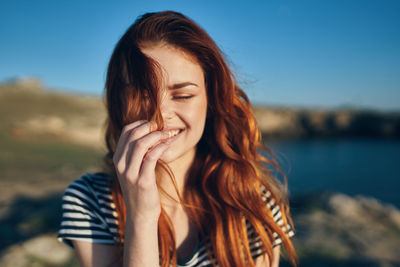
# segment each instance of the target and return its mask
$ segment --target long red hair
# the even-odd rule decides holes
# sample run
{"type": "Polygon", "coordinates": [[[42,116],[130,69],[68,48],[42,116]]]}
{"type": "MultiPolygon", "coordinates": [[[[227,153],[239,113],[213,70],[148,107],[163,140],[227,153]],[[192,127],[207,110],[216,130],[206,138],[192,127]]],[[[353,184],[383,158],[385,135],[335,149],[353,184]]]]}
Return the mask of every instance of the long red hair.
{"type": "MultiPolygon", "coordinates": [[[[260,237],[263,251],[272,262],[273,256],[272,249],[273,233],[277,232],[292,263],[296,266],[296,253],[291,241],[282,229],[274,220],[271,212],[262,198],[261,187],[267,189],[281,208],[284,224],[293,224],[289,212],[287,197],[284,188],[271,173],[270,168],[280,169],[271,151],[262,144],[260,132],[255,121],[249,101],[245,94],[239,87],[219,48],[205,31],[194,22],[180,13],[170,11],[155,13],[148,13],[137,19],[121,38],[115,48],[108,67],[106,83],[106,102],[108,113],[105,138],[108,150],[105,161],[114,178],[113,195],[118,216],[120,238],[123,243],[126,210],[120,187],[112,160],[122,129],[125,125],[141,119],[156,121],[158,125],[163,125],[158,103],[158,76],[156,63],[142,53],[140,48],[149,45],[164,43],[177,48],[193,56],[203,69],[206,85],[208,104],[207,117],[204,133],[197,147],[197,154],[190,171],[181,200],[185,206],[191,220],[195,223],[202,234],[208,233],[216,260],[215,264],[223,267],[234,266],[254,266],[249,246],[245,218],[249,221],[260,237]],[[260,148],[265,150],[272,156],[266,159],[260,153],[260,148]]],[[[164,210],[162,210],[158,226],[159,246],[161,266],[177,265],[176,250],[173,226],[164,210]]]]}

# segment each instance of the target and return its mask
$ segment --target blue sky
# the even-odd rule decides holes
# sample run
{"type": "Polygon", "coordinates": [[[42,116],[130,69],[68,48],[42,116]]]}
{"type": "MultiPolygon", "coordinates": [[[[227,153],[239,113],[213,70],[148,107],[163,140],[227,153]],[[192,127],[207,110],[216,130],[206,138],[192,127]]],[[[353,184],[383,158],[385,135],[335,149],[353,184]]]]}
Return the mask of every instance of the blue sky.
{"type": "Polygon", "coordinates": [[[107,63],[115,44],[130,24],[140,15],[148,11],[175,10],[184,13],[200,24],[214,39],[227,55],[240,83],[253,103],[302,107],[325,107],[330,108],[346,106],[363,107],[385,110],[400,110],[400,0],[367,0],[223,1],[157,1],[153,0],[141,1],[30,1],[26,0],[14,1],[9,0],[0,2],[0,81],[15,77],[34,76],[40,78],[47,87],[59,90],[67,90],[84,94],[101,95],[103,91],[107,63]]]}

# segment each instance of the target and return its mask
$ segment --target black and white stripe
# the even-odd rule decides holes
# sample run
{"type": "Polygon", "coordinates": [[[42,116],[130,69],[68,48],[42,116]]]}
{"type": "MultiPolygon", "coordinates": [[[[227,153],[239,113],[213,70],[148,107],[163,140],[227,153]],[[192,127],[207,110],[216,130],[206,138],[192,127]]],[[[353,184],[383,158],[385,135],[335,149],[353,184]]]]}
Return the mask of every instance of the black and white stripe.
{"type": "Polygon", "coordinates": [[[65,192],[63,197],[62,208],[63,213],[60,228],[58,234],[58,239],[64,242],[70,246],[72,246],[71,240],[80,240],[103,244],[116,244],[119,240],[115,207],[112,201],[110,188],[111,180],[109,177],[102,174],[86,174],[70,185],[65,192]]]}
{"type": "MultiPolygon", "coordinates": [[[[62,241],[72,247],[72,240],[79,240],[102,244],[118,244],[120,240],[118,233],[118,226],[117,215],[111,195],[111,178],[108,174],[99,173],[95,174],[87,174],[83,176],[70,185],[64,193],[62,205],[63,216],[58,234],[58,240],[62,241]]],[[[211,250],[211,257],[215,258],[212,252],[210,239],[207,235],[204,239],[199,240],[197,249],[186,263],[179,262],[178,266],[185,267],[202,267],[213,266],[206,249],[211,250]]],[[[295,234],[289,225],[284,225],[281,211],[279,207],[271,196],[270,192],[262,188],[263,195],[263,199],[271,210],[275,221],[280,225],[285,233],[290,237],[295,234]]],[[[246,220],[246,224],[251,254],[255,258],[261,255],[262,242],[250,223],[246,220]]],[[[276,246],[282,243],[277,233],[273,233],[274,237],[273,246],[276,246]]]]}

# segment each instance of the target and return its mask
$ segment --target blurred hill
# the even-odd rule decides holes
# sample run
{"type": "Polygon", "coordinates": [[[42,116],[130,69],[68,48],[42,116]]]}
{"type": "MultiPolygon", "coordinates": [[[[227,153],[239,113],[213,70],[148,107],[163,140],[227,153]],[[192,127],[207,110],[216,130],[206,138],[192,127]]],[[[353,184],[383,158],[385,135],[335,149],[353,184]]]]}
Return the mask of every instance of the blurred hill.
{"type": "Polygon", "coordinates": [[[20,195],[35,197],[42,197],[54,192],[59,192],[65,189],[68,184],[79,176],[85,171],[91,170],[95,171],[101,169],[101,161],[104,150],[102,143],[102,127],[105,115],[101,100],[97,98],[82,96],[78,96],[46,91],[40,81],[35,79],[21,79],[0,84],[0,145],[1,149],[0,156],[0,215],[4,213],[11,202],[20,195]]]}
{"type": "Polygon", "coordinates": [[[102,128],[106,114],[103,102],[100,98],[88,96],[83,96],[49,91],[45,89],[38,79],[22,79],[0,84],[0,118],[2,122],[0,126],[0,132],[8,134],[11,138],[18,139],[46,138],[70,141],[98,148],[102,147],[103,140],[102,133],[102,128]]]}

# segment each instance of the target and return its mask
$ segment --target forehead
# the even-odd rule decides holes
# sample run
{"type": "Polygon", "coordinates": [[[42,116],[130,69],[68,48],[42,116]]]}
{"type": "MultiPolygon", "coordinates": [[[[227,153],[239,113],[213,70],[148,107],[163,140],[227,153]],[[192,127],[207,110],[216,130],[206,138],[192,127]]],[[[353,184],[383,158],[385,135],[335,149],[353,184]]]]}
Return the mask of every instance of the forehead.
{"type": "Polygon", "coordinates": [[[142,53],[156,61],[160,68],[163,76],[163,81],[169,85],[174,83],[185,82],[193,82],[200,85],[204,85],[204,74],[202,69],[195,58],[191,55],[178,48],[168,45],[154,45],[152,46],[146,46],[143,48],[141,48],[142,53]]]}

